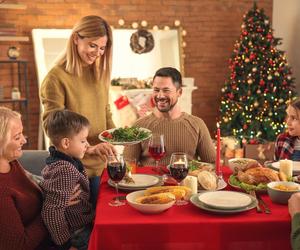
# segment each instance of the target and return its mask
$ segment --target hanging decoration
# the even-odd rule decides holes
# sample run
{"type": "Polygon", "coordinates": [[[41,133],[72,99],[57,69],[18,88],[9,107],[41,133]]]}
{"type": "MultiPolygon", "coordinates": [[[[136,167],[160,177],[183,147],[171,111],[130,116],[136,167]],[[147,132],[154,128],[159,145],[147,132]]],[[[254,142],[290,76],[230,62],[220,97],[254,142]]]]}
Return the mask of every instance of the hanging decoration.
{"type": "Polygon", "coordinates": [[[140,29],[135,32],[132,35],[130,39],[130,46],[133,52],[140,54],[147,53],[153,50],[154,46],[154,39],[152,34],[148,31],[144,29],[140,29]]]}

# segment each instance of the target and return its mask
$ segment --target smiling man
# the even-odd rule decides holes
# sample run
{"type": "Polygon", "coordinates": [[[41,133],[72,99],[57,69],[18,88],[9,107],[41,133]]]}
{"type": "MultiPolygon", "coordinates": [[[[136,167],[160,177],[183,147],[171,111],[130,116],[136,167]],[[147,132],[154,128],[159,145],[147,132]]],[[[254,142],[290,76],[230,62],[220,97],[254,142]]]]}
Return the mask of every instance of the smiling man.
{"type": "MultiPolygon", "coordinates": [[[[196,159],[211,163],[215,161],[215,150],[207,127],[201,118],[191,115],[181,111],[178,101],[182,94],[182,78],[180,73],[176,68],[166,67],[158,70],[153,78],[153,90],[152,97],[155,104],[155,110],[149,115],[141,118],[133,125],[146,128],[151,130],[153,134],[163,134],[166,151],[165,157],[161,159],[160,164],[168,166],[172,152],[183,152],[187,154],[189,160],[196,159]]],[[[148,140],[137,144],[125,147],[124,153],[126,157],[135,158],[143,165],[155,165],[155,160],[149,155],[148,148],[148,140]]]]}

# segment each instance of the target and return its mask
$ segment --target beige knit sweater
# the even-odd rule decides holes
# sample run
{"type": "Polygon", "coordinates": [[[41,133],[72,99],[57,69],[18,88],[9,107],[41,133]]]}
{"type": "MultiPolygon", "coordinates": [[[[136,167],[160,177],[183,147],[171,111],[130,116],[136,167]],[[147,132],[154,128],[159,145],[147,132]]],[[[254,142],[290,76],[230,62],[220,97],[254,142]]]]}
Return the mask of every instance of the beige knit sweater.
{"type": "MultiPolygon", "coordinates": [[[[180,117],[176,119],[162,118],[157,118],[153,113],[140,119],[134,125],[150,129],[154,133],[159,133],[164,135],[166,151],[166,156],[159,163],[163,165],[168,165],[170,160],[171,154],[174,152],[185,152],[187,155],[189,160],[199,157],[201,161],[211,163],[215,162],[216,153],[208,129],[203,120],[195,116],[190,115],[186,113],[182,113],[180,117]]],[[[125,147],[124,152],[125,157],[131,158],[135,158],[144,166],[155,165],[155,161],[148,153],[148,140],[141,143],[125,147]]]]}
{"type": "MultiPolygon", "coordinates": [[[[107,129],[115,127],[112,118],[108,101],[108,88],[109,84],[98,81],[95,80],[90,69],[88,67],[83,69],[83,76],[79,77],[69,74],[60,66],[55,66],[47,75],[44,80],[40,90],[40,97],[44,110],[42,118],[44,122],[50,111],[51,111],[65,108],[78,113],[87,117],[91,124],[91,128],[89,133],[88,140],[91,145],[99,144],[98,134],[107,129]]],[[[82,162],[85,166],[89,176],[99,175],[103,172],[104,164],[98,156],[90,156],[86,155],[82,162]]]]}

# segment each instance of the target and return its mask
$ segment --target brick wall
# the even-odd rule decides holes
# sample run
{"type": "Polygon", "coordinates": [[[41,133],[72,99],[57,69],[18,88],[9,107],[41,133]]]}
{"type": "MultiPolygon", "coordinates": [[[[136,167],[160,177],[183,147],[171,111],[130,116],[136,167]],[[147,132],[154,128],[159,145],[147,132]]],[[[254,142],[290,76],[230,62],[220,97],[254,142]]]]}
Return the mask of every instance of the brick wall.
{"type": "MultiPolygon", "coordinates": [[[[150,1],[142,0],[88,0],[84,1],[66,0],[26,0],[18,2],[28,5],[26,10],[7,10],[0,9],[0,22],[14,23],[20,35],[30,36],[30,42],[0,42],[0,58],[6,58],[7,48],[12,45],[19,47],[21,52],[21,59],[28,60],[30,91],[30,131],[28,135],[31,140],[30,148],[37,148],[39,109],[37,81],[31,36],[31,29],[36,28],[71,28],[76,21],[85,15],[95,14],[104,17],[112,26],[118,26],[118,19],[123,18],[127,22],[146,20],[150,27],[154,25],[172,25],[177,18],[187,33],[185,40],[187,44],[185,51],[185,76],[194,78],[198,89],[193,92],[193,114],[204,119],[212,133],[214,132],[222,86],[228,75],[228,60],[232,52],[235,40],[239,37],[243,14],[253,5],[253,0],[154,0],[150,1]]],[[[267,15],[271,18],[272,12],[272,0],[261,0],[257,2],[259,8],[264,8],[267,15]]],[[[13,69],[7,69],[4,74],[0,72],[0,86],[9,85],[13,69]]]]}

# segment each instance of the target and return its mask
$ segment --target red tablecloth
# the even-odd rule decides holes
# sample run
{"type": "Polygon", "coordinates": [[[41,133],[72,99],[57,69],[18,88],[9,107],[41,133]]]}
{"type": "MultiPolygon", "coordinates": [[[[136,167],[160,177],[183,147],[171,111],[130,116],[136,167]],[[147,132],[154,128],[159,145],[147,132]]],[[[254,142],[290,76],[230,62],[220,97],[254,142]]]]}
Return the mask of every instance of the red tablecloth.
{"type": "MultiPolygon", "coordinates": [[[[105,172],[102,179],[96,212],[96,216],[94,228],[90,237],[89,250],[157,250],[201,249],[206,250],[222,249],[235,250],[275,250],[273,249],[284,250],[291,249],[290,244],[290,217],[288,213],[287,205],[279,205],[272,203],[267,194],[261,196],[271,209],[272,214],[258,214],[255,209],[242,213],[231,215],[222,215],[210,213],[202,210],[191,204],[183,206],[174,206],[168,210],[160,214],[143,214],[128,205],[117,207],[112,207],[107,204],[116,194],[115,189],[107,185],[107,175],[105,172]]],[[[223,171],[225,179],[230,175],[230,170],[224,167],[223,171]]],[[[151,168],[142,168],[138,171],[151,173],[151,168]]],[[[230,187],[227,187],[228,190],[234,190],[230,187]]]]}

